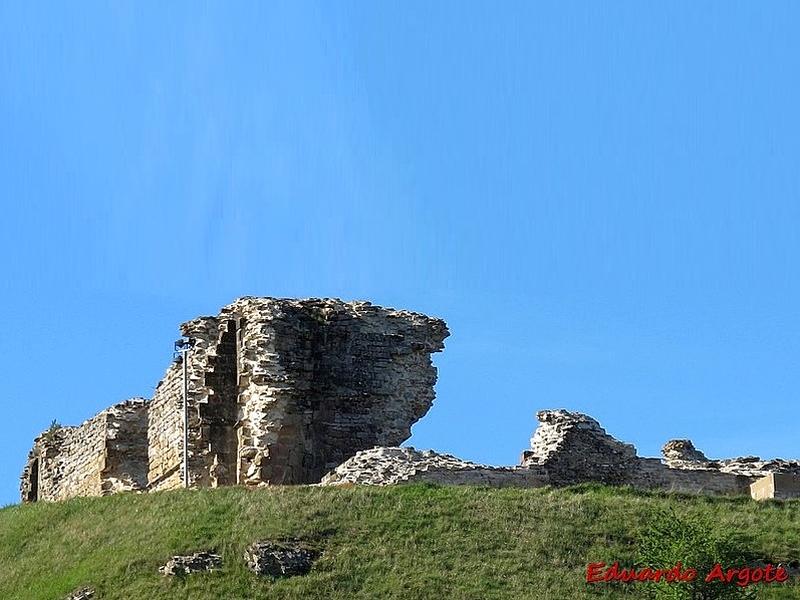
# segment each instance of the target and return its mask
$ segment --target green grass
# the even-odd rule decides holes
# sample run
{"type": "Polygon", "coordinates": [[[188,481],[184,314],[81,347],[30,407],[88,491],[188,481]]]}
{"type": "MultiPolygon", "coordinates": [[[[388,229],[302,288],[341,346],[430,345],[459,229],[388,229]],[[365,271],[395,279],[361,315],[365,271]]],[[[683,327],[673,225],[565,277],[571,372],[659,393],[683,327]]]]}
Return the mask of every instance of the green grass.
{"type": "MultiPolygon", "coordinates": [[[[770,559],[800,558],[800,502],[755,503],[747,499],[691,497],[591,486],[557,489],[503,489],[422,486],[337,488],[295,487],[249,490],[237,488],[117,496],[8,507],[0,510],[0,599],[60,599],[82,584],[95,586],[101,599],[174,599],[365,598],[453,599],[528,598],[534,599],[637,598],[646,584],[588,585],[583,582],[588,561],[632,561],[640,528],[656,509],[672,506],[681,514],[706,514],[745,533],[751,549],[770,559]],[[261,538],[302,538],[324,550],[309,576],[274,581],[261,579],[247,571],[241,558],[246,545],[261,538]],[[222,553],[225,565],[221,572],[167,580],[156,571],[171,555],[213,548],[222,553]]],[[[800,586],[782,586],[762,590],[761,598],[800,598],[800,586]]]]}

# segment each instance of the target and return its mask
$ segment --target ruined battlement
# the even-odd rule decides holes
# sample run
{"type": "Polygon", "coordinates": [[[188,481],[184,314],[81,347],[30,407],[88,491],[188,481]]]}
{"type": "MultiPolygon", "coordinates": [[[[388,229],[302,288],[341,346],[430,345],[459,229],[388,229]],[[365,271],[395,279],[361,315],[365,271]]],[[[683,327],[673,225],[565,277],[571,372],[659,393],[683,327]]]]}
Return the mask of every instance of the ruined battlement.
{"type": "MultiPolygon", "coordinates": [[[[225,485],[297,484],[318,482],[326,472],[365,448],[400,444],[410,436],[410,427],[431,409],[437,373],[430,354],[442,350],[448,331],[445,322],[418,313],[376,306],[368,302],[346,302],[336,299],[290,299],[243,297],[223,308],[217,316],[198,317],[181,325],[181,332],[194,343],[186,353],[188,431],[188,476],[191,487],[215,487],[225,485]]],[[[101,495],[123,490],[148,491],[181,487],[183,479],[184,360],[180,357],[168,367],[151,400],[137,399],[120,403],[76,427],[64,427],[42,434],[35,441],[22,475],[22,501],[56,500],[85,495],[101,495]]]]}

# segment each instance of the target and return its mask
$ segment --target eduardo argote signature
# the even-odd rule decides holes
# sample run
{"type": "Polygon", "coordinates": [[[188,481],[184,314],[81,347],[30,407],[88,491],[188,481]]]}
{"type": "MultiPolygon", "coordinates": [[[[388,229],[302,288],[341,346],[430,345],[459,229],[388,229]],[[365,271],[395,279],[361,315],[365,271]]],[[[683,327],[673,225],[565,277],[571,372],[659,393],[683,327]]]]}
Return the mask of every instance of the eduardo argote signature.
{"type": "Polygon", "coordinates": [[[741,587],[745,587],[755,584],[780,583],[789,580],[789,575],[784,567],[768,564],[761,566],[746,566],[730,568],[725,568],[719,563],[715,564],[708,572],[700,573],[694,568],[686,567],[680,562],[668,569],[657,569],[646,567],[638,569],[620,567],[618,560],[610,565],[603,562],[588,563],[586,571],[586,582],[592,584],[615,582],[633,583],[638,582],[649,582],[686,583],[693,581],[702,576],[707,583],[717,582],[725,584],[734,584],[741,587]]]}

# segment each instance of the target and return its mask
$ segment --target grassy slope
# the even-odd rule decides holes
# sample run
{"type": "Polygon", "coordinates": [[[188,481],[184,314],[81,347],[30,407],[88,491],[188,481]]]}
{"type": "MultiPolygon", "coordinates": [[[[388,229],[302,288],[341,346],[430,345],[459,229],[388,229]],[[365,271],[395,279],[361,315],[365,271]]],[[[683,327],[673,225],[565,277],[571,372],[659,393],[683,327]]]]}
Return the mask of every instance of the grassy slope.
{"type": "MultiPolygon", "coordinates": [[[[0,509],[0,597],[4,599],[58,599],[82,583],[96,586],[102,599],[399,598],[633,598],[632,588],[587,587],[583,580],[586,562],[626,560],[634,554],[637,529],[655,507],[675,506],[678,511],[711,514],[742,529],[751,539],[752,548],[770,557],[800,557],[800,502],[758,504],[746,499],[718,499],[650,494],[594,486],[567,489],[503,490],[412,486],[391,488],[279,488],[250,491],[238,488],[117,496],[0,509]],[[310,575],[273,582],[261,580],[247,571],[240,558],[247,544],[259,538],[301,537],[315,540],[326,550],[310,575]],[[222,553],[226,567],[220,572],[170,581],[158,575],[157,569],[170,555],[214,547],[222,553]]],[[[800,598],[800,587],[780,588],[761,595],[765,598],[800,598]]]]}

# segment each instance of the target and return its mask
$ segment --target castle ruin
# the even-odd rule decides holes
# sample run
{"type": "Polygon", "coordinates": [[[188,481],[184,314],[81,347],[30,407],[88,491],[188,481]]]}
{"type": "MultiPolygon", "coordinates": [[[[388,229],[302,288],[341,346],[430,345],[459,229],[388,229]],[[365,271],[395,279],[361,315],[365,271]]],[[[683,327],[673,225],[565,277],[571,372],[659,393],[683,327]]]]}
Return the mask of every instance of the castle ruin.
{"type": "Polygon", "coordinates": [[[428,412],[433,402],[437,372],[430,355],[441,350],[449,333],[445,322],[417,313],[379,307],[369,303],[322,299],[300,300],[244,297],[223,308],[218,316],[197,318],[180,326],[190,346],[169,366],[152,399],[134,398],[113,406],[77,427],[55,427],[36,438],[21,477],[21,495],[24,502],[110,494],[122,491],[154,491],[182,487],[255,486],[281,484],[355,484],[384,485],[421,482],[455,485],[536,487],[590,482],[692,493],[752,495],[758,499],[800,497],[800,461],[749,457],[710,461],[690,440],[672,440],[664,446],[662,458],[639,457],[634,446],[613,438],[590,416],[560,409],[537,412],[539,424],[518,466],[504,467],[481,465],[438,453],[397,447],[411,436],[411,426],[428,412]]]}
{"type": "Polygon", "coordinates": [[[151,491],[182,487],[185,474],[190,487],[214,487],[226,485],[298,484],[319,482],[323,475],[359,451],[376,446],[397,446],[410,437],[410,426],[427,413],[434,399],[437,374],[430,355],[441,350],[448,331],[444,322],[418,313],[379,307],[369,303],[322,299],[298,300],[244,297],[223,308],[218,316],[197,318],[181,325],[181,333],[193,343],[188,350],[169,366],[152,399],[132,399],[113,406],[79,426],[55,428],[37,437],[22,474],[21,497],[26,502],[103,495],[126,490],[151,491]],[[184,365],[188,427],[184,430],[184,365]],[[188,458],[184,474],[184,433],[188,458]]]}

